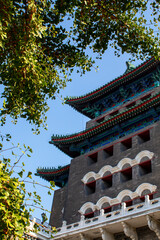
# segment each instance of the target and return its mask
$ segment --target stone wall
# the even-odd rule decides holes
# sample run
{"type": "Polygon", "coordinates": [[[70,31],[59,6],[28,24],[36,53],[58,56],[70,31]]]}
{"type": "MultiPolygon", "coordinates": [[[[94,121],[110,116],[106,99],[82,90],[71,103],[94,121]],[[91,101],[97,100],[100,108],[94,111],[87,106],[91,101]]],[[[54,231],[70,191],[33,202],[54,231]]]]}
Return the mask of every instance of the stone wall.
{"type": "Polygon", "coordinates": [[[50,219],[49,224],[52,226],[57,227],[62,226],[62,222],[64,219],[65,204],[67,197],[67,186],[66,186],[61,189],[56,190],[54,193],[53,201],[51,211],[50,219]]]}
{"type": "Polygon", "coordinates": [[[64,206],[65,208],[63,216],[63,220],[67,221],[67,224],[71,224],[80,220],[80,214],[78,211],[82,206],[85,202],[91,202],[95,204],[101,197],[106,196],[111,198],[115,198],[123,189],[128,189],[134,192],[138,186],[144,183],[149,183],[157,186],[157,190],[156,197],[160,196],[159,192],[160,186],[159,176],[160,168],[160,162],[159,158],[160,154],[160,149],[159,145],[160,141],[160,123],[158,122],[136,133],[120,139],[112,143],[113,147],[113,156],[107,157],[103,149],[111,145],[111,144],[102,147],[98,149],[97,148],[98,154],[97,162],[91,164],[87,155],[82,155],[71,160],[71,164],[68,185],[68,190],[66,195],[66,188],[58,190],[55,193],[50,223],[57,227],[62,225],[62,214],[61,212],[64,206]],[[96,173],[105,165],[110,165],[113,167],[117,166],[120,160],[124,158],[129,158],[134,159],[139,152],[146,150],[153,152],[154,156],[151,163],[152,171],[147,174],[141,175],[139,165],[133,166],[132,169],[132,179],[124,182],[120,171],[113,174],[113,178],[112,187],[107,188],[103,190],[102,183],[102,179],[98,179],[96,182],[96,188],[94,193],[90,194],[86,194],[86,188],[84,184],[81,180],[87,173],[92,171],[96,173]],[[140,144],[138,134],[149,129],[150,133],[150,140],[140,144]],[[122,151],[122,141],[131,137],[132,139],[132,147],[128,149],[122,151]]]}

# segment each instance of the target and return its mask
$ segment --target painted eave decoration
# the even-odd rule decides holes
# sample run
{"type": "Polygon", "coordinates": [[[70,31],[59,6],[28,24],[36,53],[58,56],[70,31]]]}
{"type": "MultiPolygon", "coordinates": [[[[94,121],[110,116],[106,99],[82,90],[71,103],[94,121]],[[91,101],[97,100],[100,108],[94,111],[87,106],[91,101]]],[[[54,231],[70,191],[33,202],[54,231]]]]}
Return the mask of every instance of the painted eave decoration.
{"type": "Polygon", "coordinates": [[[94,102],[104,97],[104,95],[108,94],[108,93],[113,91],[117,88],[121,86],[123,84],[132,80],[132,81],[143,74],[143,75],[147,74],[147,72],[154,68],[158,63],[160,61],[153,59],[155,58],[151,58],[137,67],[128,69],[124,74],[108,83],[101,87],[85,95],[77,97],[70,97],[66,99],[66,104],[70,105],[72,107],[79,112],[80,112],[85,115],[92,118],[91,116],[86,114],[83,110],[83,109],[85,105],[86,104],[94,102]]]}
{"type": "Polygon", "coordinates": [[[113,126],[118,123],[120,123],[145,111],[151,108],[152,107],[160,104],[160,93],[159,91],[156,95],[152,96],[148,99],[128,109],[121,113],[119,113],[115,116],[108,118],[110,119],[105,120],[97,125],[97,126],[92,127],[81,132],[70,135],[55,136],[53,135],[51,139],[50,143],[55,145],[56,146],[61,149],[63,149],[63,146],[73,143],[82,141],[87,138],[92,137],[113,126]]]}

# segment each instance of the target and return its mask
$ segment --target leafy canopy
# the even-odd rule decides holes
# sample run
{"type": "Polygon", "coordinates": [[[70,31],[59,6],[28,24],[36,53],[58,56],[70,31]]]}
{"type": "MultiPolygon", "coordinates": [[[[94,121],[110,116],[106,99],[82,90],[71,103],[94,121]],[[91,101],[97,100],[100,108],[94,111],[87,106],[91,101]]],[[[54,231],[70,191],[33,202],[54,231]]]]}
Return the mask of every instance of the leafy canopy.
{"type": "Polygon", "coordinates": [[[95,52],[101,55],[105,52],[110,45],[115,48],[115,52],[118,56],[122,52],[130,53],[131,55],[142,59],[146,56],[155,56],[157,59],[159,52],[159,31],[158,24],[160,19],[159,15],[159,0],[128,0],[124,1],[118,0],[26,0],[5,1],[1,0],[0,17],[0,83],[5,87],[1,95],[4,100],[3,107],[1,111],[2,121],[4,124],[6,115],[9,115],[16,121],[18,117],[22,117],[39,128],[41,125],[45,126],[46,117],[45,115],[48,108],[47,99],[54,99],[56,94],[63,88],[70,79],[69,76],[75,67],[79,69],[82,74],[89,70],[94,62],[87,56],[86,51],[89,47],[95,52]],[[151,15],[146,18],[147,15],[151,15]]]}
{"type": "Polygon", "coordinates": [[[152,56],[159,57],[160,38],[159,37],[160,29],[158,24],[160,20],[159,11],[159,0],[127,0],[123,1],[119,0],[74,0],[66,1],[64,0],[60,1],[56,0],[55,6],[58,10],[60,19],[66,16],[67,14],[73,19],[74,23],[72,29],[73,37],[79,47],[85,49],[89,46],[96,52],[103,54],[107,49],[109,45],[115,48],[115,53],[119,55],[121,50],[122,53],[126,52],[129,53],[133,56],[143,60],[145,56],[152,56]]]}
{"type": "Polygon", "coordinates": [[[1,187],[0,196],[0,220],[1,218],[0,227],[0,233],[1,239],[12,239],[12,236],[17,237],[22,237],[24,231],[26,231],[26,226],[29,225],[29,212],[25,209],[24,200],[25,195],[24,194],[24,188],[23,184],[19,182],[18,178],[14,177],[11,177],[10,173],[7,168],[7,164],[0,162],[0,189],[1,187]]]}
{"type": "MultiPolygon", "coordinates": [[[[24,239],[23,235],[28,232],[30,223],[30,216],[34,209],[37,208],[47,212],[43,207],[41,203],[41,198],[34,189],[34,191],[31,190],[29,191],[26,190],[26,184],[30,184],[34,186],[39,185],[46,188],[49,195],[51,190],[53,190],[54,182],[50,182],[50,187],[42,185],[36,182],[32,179],[32,172],[25,173],[24,164],[21,160],[24,155],[30,157],[29,153],[33,152],[31,148],[24,145],[22,149],[19,145],[12,145],[8,149],[3,146],[7,146],[6,141],[10,141],[10,135],[4,136],[0,135],[0,182],[0,235],[0,239],[12,240],[13,239],[24,239]],[[8,154],[12,156],[12,159],[8,157],[8,154]]],[[[46,220],[45,215],[44,216],[44,220],[46,220]]],[[[55,229],[52,230],[55,231],[55,229]]]]}
{"type": "Polygon", "coordinates": [[[48,98],[55,99],[55,94],[60,89],[65,87],[68,80],[67,74],[72,71],[74,66],[80,67],[83,71],[91,66],[91,62],[87,57],[83,51],[77,48],[67,40],[68,36],[68,32],[61,26],[59,26],[56,18],[50,18],[50,12],[56,17],[56,11],[51,6],[52,1],[43,0],[37,1],[31,0],[27,1],[12,1],[8,0],[6,1],[1,1],[0,16],[0,56],[0,83],[4,86],[4,90],[1,96],[5,99],[1,113],[3,115],[8,114],[16,120],[19,117],[25,118],[31,123],[33,123],[39,127],[45,120],[45,114],[48,109],[47,100],[48,98]]]}

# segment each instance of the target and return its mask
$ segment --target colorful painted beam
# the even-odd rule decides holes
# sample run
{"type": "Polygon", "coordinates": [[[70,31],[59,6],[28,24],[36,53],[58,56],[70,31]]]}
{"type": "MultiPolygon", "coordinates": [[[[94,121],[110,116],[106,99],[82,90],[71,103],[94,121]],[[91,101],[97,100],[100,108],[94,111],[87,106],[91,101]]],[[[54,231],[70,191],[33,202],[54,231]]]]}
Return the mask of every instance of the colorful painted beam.
{"type": "Polygon", "coordinates": [[[66,100],[66,104],[68,104],[74,108],[74,109],[91,118],[98,116],[97,114],[99,114],[103,107],[101,103],[102,100],[102,103],[104,98],[106,101],[106,95],[107,97],[110,93],[111,95],[111,101],[114,95],[113,92],[117,91],[118,88],[119,90],[119,95],[122,97],[123,94],[121,90],[121,86],[125,84],[125,86],[139,78],[146,75],[147,74],[154,71],[159,63],[159,61],[154,59],[155,58],[152,58],[147,61],[134,69],[132,67],[129,72],[127,71],[121,76],[106,84],[100,88],[97,89],[83,96],[67,98],[66,100]]]}
{"type": "Polygon", "coordinates": [[[156,65],[158,61],[157,61],[153,58],[150,59],[144,63],[137,67],[133,70],[132,71],[117,78],[113,80],[107,84],[83,96],[77,97],[73,97],[66,99],[66,103],[70,105],[73,104],[71,103],[77,104],[83,101],[89,101],[89,100],[97,98],[98,96],[102,96],[102,93],[103,95],[106,90],[107,92],[114,89],[116,87],[120,85],[134,77],[141,74],[142,73],[144,73],[144,71],[148,70],[154,66],[152,65],[156,65]]]}
{"type": "Polygon", "coordinates": [[[142,112],[150,108],[159,104],[160,104],[160,92],[154,96],[152,96],[147,100],[145,100],[141,103],[137,104],[137,105],[132,107],[121,113],[119,113],[115,116],[111,117],[107,120],[105,120],[101,123],[100,123],[96,126],[92,127],[81,132],[70,135],[62,136],[55,136],[53,135],[51,140],[50,143],[56,145],[66,145],[64,144],[79,142],[90,137],[92,137],[105,130],[123,121],[141,113],[142,112]]]}

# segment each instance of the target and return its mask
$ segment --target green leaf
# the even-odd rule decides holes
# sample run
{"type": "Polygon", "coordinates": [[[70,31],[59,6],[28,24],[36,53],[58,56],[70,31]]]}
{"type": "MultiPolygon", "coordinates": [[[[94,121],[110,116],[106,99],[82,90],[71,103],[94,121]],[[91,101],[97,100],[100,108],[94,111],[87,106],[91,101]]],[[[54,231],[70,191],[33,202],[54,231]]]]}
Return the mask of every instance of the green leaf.
{"type": "Polygon", "coordinates": [[[22,178],[23,176],[23,171],[21,171],[17,174],[22,178]]]}
{"type": "Polygon", "coordinates": [[[48,195],[51,195],[51,193],[52,192],[48,191],[48,195]]]}
{"type": "Polygon", "coordinates": [[[32,172],[29,171],[27,175],[28,178],[32,179],[32,172]]]}

